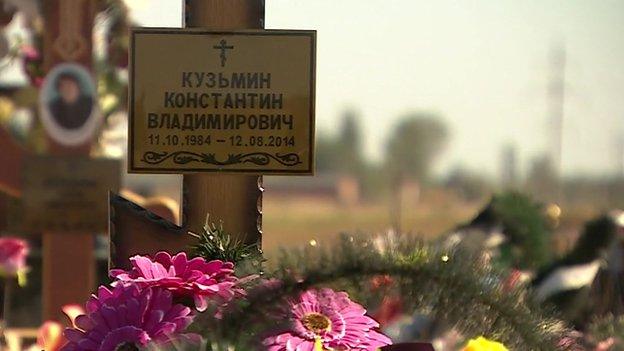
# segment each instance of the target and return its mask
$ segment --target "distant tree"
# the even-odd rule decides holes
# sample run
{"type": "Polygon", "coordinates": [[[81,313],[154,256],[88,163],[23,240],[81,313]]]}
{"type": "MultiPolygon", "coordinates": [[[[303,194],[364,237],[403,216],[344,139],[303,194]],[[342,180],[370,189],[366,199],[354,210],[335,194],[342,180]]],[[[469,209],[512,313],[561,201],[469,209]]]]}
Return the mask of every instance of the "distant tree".
{"type": "Polygon", "coordinates": [[[421,183],[427,181],[433,162],[445,146],[447,139],[447,128],[436,114],[424,112],[406,114],[397,124],[389,137],[386,148],[385,161],[386,165],[385,169],[390,179],[390,186],[393,198],[390,204],[390,213],[393,229],[401,233],[402,211],[402,186],[405,180],[410,179],[415,180],[421,183]]]}
{"type": "Polygon", "coordinates": [[[325,134],[318,133],[316,139],[316,147],[315,154],[316,170],[321,173],[330,172],[334,171],[337,163],[336,150],[335,139],[325,134]]]}
{"type": "Polygon", "coordinates": [[[316,160],[317,170],[323,172],[331,172],[347,174],[358,177],[360,177],[365,168],[366,161],[362,152],[362,144],[361,129],[358,115],[352,110],[348,110],[344,115],[342,119],[339,131],[335,137],[319,134],[316,140],[316,160]]]}
{"type": "Polygon", "coordinates": [[[362,153],[361,134],[361,130],[358,116],[354,110],[348,110],[344,114],[340,131],[336,141],[337,163],[337,170],[343,173],[358,176],[362,171],[365,161],[362,153]]]}
{"type": "Polygon", "coordinates": [[[445,146],[448,135],[447,129],[441,119],[436,114],[424,112],[406,114],[397,124],[389,138],[386,150],[386,162],[388,171],[392,172],[395,178],[402,180],[411,178],[420,182],[424,182],[428,179],[432,164],[445,146]]]}
{"type": "Polygon", "coordinates": [[[485,177],[480,174],[459,167],[456,167],[449,173],[448,177],[444,183],[446,187],[451,189],[458,193],[460,197],[467,201],[475,201],[480,200],[491,194],[493,188],[491,182],[485,177]]]}
{"type": "Polygon", "coordinates": [[[527,186],[533,196],[541,201],[548,202],[557,201],[559,196],[558,191],[559,184],[557,176],[557,172],[551,158],[545,155],[534,158],[532,161],[527,181],[527,186]]]}

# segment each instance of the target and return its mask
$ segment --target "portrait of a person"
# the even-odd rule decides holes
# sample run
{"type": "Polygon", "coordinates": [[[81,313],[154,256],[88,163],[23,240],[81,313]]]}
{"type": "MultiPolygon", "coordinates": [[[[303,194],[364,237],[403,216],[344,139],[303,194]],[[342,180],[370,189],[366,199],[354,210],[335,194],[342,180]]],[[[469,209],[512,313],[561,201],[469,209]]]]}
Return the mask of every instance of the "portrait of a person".
{"type": "Polygon", "coordinates": [[[93,104],[93,100],[91,96],[83,94],[80,88],[80,83],[77,77],[73,74],[67,72],[63,72],[58,75],[55,82],[55,86],[58,96],[49,102],[49,110],[52,116],[61,127],[71,130],[81,128],[89,118],[92,112],[93,104]]]}
{"type": "Polygon", "coordinates": [[[91,73],[86,67],[73,63],[64,63],[56,66],[49,72],[44,80],[39,97],[40,114],[42,123],[49,137],[61,145],[74,146],[89,142],[94,136],[101,124],[103,118],[98,105],[96,84],[91,73]]]}

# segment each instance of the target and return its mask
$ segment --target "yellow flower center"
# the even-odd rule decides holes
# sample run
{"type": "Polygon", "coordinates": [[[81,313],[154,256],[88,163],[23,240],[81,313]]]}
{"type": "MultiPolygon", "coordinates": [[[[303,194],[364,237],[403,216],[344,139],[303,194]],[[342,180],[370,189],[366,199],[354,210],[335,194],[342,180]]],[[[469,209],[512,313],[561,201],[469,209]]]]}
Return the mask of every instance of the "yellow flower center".
{"type": "Polygon", "coordinates": [[[502,344],[485,338],[481,336],[476,339],[471,339],[468,343],[461,351],[508,351],[508,349],[502,344]]]}
{"type": "Polygon", "coordinates": [[[331,322],[326,316],[316,313],[312,313],[304,316],[301,321],[305,328],[317,334],[325,331],[329,331],[331,328],[331,322]]]}

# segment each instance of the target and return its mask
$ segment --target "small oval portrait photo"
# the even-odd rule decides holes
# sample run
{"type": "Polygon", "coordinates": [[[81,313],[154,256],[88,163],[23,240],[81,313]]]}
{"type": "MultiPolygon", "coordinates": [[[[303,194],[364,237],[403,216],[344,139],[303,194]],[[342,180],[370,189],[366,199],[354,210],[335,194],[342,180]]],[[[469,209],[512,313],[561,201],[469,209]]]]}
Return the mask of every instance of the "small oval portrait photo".
{"type": "Polygon", "coordinates": [[[64,145],[77,145],[87,142],[93,135],[101,123],[101,115],[98,107],[97,90],[90,72],[82,66],[77,64],[62,64],[54,67],[48,74],[42,86],[39,103],[42,122],[47,132],[53,140],[64,145]]]}

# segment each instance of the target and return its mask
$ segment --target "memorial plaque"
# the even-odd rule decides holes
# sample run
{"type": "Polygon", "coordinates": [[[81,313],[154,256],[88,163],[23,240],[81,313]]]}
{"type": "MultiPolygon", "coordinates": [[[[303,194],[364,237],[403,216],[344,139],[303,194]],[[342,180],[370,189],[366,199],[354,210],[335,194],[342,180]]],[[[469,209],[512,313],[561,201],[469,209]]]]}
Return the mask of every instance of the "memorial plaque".
{"type": "Polygon", "coordinates": [[[22,217],[21,222],[24,230],[37,231],[61,231],[68,232],[105,231],[108,226],[108,191],[118,191],[120,183],[120,161],[112,159],[91,159],[87,158],[42,156],[28,159],[24,165],[23,178],[22,217]]]}
{"type": "Polygon", "coordinates": [[[315,71],[316,32],[272,30],[260,31],[213,31],[186,29],[141,29],[132,29],[131,40],[129,149],[129,172],[150,173],[236,172],[260,174],[313,174],[315,71]]]}

